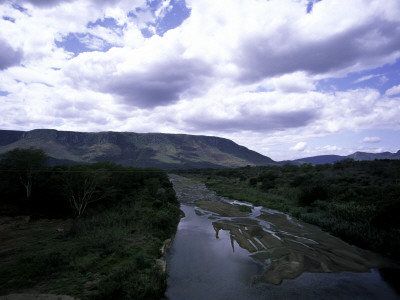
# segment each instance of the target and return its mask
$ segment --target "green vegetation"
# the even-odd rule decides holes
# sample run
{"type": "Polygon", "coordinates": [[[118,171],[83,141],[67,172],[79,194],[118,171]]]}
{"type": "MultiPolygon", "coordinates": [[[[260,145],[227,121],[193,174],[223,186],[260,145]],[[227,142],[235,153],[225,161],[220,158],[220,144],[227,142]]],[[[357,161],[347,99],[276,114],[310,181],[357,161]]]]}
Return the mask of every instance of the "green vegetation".
{"type": "MultiPolygon", "coordinates": [[[[3,231],[0,261],[0,295],[31,289],[41,293],[65,294],[84,299],[156,299],[162,296],[166,287],[166,274],[156,260],[162,256],[161,249],[165,240],[169,239],[174,233],[180,216],[179,204],[172,186],[165,172],[155,169],[142,169],[122,166],[110,163],[99,163],[87,165],[47,167],[44,161],[36,168],[30,198],[26,197],[25,185],[17,179],[22,168],[10,168],[13,158],[9,154],[0,164],[0,203],[2,212],[12,216],[21,215],[29,215],[31,221],[13,226],[9,232],[3,231]],[[66,225],[58,231],[53,227],[62,224],[66,225]]],[[[18,153],[25,158],[35,154],[38,149],[28,149],[18,153]]]]}
{"type": "Polygon", "coordinates": [[[295,217],[316,225],[350,243],[399,259],[400,247],[400,161],[396,160],[356,161],[349,159],[332,164],[318,165],[304,164],[299,167],[294,165],[255,167],[248,167],[232,169],[214,170],[209,169],[182,171],[181,174],[197,178],[205,182],[208,188],[214,190],[219,194],[227,197],[286,212],[295,217]]]}
{"type": "Polygon", "coordinates": [[[237,206],[239,210],[239,211],[244,212],[252,213],[251,212],[252,210],[250,206],[242,205],[238,205],[240,206],[237,206]]]}

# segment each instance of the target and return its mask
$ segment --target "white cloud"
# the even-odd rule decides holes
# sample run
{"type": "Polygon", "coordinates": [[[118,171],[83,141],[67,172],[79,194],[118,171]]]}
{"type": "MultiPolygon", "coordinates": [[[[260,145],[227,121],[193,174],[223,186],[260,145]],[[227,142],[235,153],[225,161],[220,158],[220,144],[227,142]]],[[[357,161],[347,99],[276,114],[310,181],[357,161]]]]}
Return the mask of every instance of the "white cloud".
{"type": "Polygon", "coordinates": [[[353,81],[353,83],[358,83],[369,80],[373,78],[381,77],[383,75],[377,74],[372,74],[374,75],[369,75],[363,76],[353,81]]]}
{"type": "Polygon", "coordinates": [[[317,148],[317,150],[321,150],[325,152],[327,151],[330,152],[328,151],[334,152],[341,151],[342,149],[341,147],[333,145],[326,145],[326,146],[319,148],[317,148]]]}
{"type": "Polygon", "coordinates": [[[399,95],[400,93],[400,85],[396,85],[398,86],[394,86],[387,90],[385,94],[388,96],[390,96],[399,95]]]}
{"type": "Polygon", "coordinates": [[[377,143],[381,142],[381,138],[379,137],[366,137],[361,141],[364,143],[377,143]]]}
{"type": "Polygon", "coordinates": [[[15,65],[18,65],[21,61],[23,54],[21,50],[19,49],[14,49],[9,45],[7,41],[3,40],[0,34],[0,70],[3,70],[15,65]]]}
{"type": "MultiPolygon", "coordinates": [[[[339,5],[335,1],[325,0],[314,4],[311,15],[306,13],[306,1],[282,0],[260,1],[248,0],[245,5],[240,1],[189,0],[191,15],[182,25],[165,33],[162,37],[156,35],[146,40],[140,32],[157,18],[162,18],[171,8],[171,1],[163,1],[157,11],[150,11],[145,1],[48,1],[38,8],[26,3],[27,13],[23,13],[6,4],[0,4],[3,14],[15,19],[15,23],[0,18],[0,35],[8,49],[21,49],[21,59],[1,72],[0,90],[9,93],[2,97],[1,115],[6,117],[1,126],[9,128],[28,129],[58,125],[60,129],[181,132],[221,135],[263,151],[272,145],[297,143],[293,150],[311,151],[303,140],[336,132],[373,128],[400,129],[400,108],[396,99],[389,97],[400,93],[400,85],[394,86],[383,95],[373,88],[329,92],[317,90],[318,80],[372,68],[393,62],[399,57],[400,23],[400,2],[396,0],[380,1],[347,0],[339,5]],[[93,51],[74,56],[54,44],[71,33],[79,33],[83,44],[92,49],[101,50],[107,46],[115,46],[106,52],[93,51]],[[99,24],[88,28],[87,24],[113,17],[117,25],[107,28],[99,24]],[[134,11],[136,16],[128,15],[128,11],[134,11]]],[[[329,146],[319,151],[341,151],[340,146],[329,146]]],[[[381,75],[374,74],[359,78],[356,82],[362,82],[381,75]]]]}
{"type": "Polygon", "coordinates": [[[160,19],[164,17],[166,13],[172,9],[171,0],[163,0],[161,3],[160,7],[155,11],[155,14],[156,18],[160,18],[160,19]]]}
{"type": "Polygon", "coordinates": [[[106,28],[102,26],[94,26],[96,27],[89,28],[88,31],[89,34],[101,39],[107,43],[114,46],[123,46],[124,44],[123,36],[123,32],[121,28],[114,29],[106,28]]]}
{"type": "Polygon", "coordinates": [[[311,91],[315,89],[315,85],[312,79],[303,72],[294,72],[296,73],[287,74],[280,76],[276,78],[272,79],[273,84],[275,89],[284,93],[301,93],[311,91]]]}
{"type": "MultiPolygon", "coordinates": [[[[243,86],[265,80],[266,85],[283,93],[302,93],[315,90],[315,79],[337,73],[360,70],[393,58],[386,53],[396,53],[395,40],[389,22],[396,26],[397,19],[392,19],[390,12],[373,2],[361,5],[361,0],[334,7],[343,13],[339,21],[336,14],[332,14],[333,3],[328,0],[315,4],[312,14],[305,14],[305,3],[288,0],[264,2],[249,1],[244,8],[240,1],[232,1],[229,5],[202,0],[204,1],[188,1],[193,13],[180,27],[170,31],[161,38],[155,36],[144,42],[139,42],[139,47],[132,51],[128,49],[119,52],[119,59],[115,59],[116,50],[102,54],[101,64],[97,64],[98,53],[79,57],[79,66],[73,70],[74,77],[95,87],[104,84],[92,83],[93,78],[86,69],[93,70],[91,64],[96,63],[96,73],[107,76],[95,76],[96,80],[103,78],[105,82],[114,82],[106,91],[114,90],[125,98],[127,94],[131,95],[129,102],[133,105],[147,107],[174,102],[184,98],[188,91],[200,90],[204,93],[213,87],[212,83],[224,81],[243,86]],[[108,73],[109,66],[117,61],[119,65],[112,67],[118,72],[108,73]],[[178,79],[179,84],[174,86],[170,81],[170,77],[178,79]],[[166,76],[154,76],[156,68],[166,76]],[[370,50],[364,51],[367,44],[370,50]],[[358,43],[353,42],[356,35],[358,43]],[[338,48],[338,44],[347,46],[338,48]],[[354,12],[358,18],[354,20],[354,12]],[[164,100],[160,93],[165,94],[164,100]],[[204,79],[208,84],[204,86],[204,79]]],[[[166,1],[160,6],[161,10],[169,7],[170,3],[166,1]]],[[[389,2],[393,9],[400,9],[394,2],[389,2]]],[[[101,44],[92,46],[101,48],[101,44]]],[[[72,61],[69,65],[76,65],[72,61]]]]}
{"type": "Polygon", "coordinates": [[[292,146],[290,149],[295,151],[299,151],[301,152],[305,150],[307,146],[307,143],[305,142],[301,142],[297,143],[293,148],[292,146]]]}

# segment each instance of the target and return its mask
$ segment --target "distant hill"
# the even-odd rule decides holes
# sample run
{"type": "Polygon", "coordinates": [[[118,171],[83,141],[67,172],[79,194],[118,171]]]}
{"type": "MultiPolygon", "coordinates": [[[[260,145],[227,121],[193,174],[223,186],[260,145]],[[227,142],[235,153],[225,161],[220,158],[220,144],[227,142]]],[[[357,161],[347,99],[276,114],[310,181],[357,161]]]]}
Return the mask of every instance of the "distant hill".
{"type": "Polygon", "coordinates": [[[400,150],[396,153],[387,152],[377,153],[376,153],[356,152],[352,154],[347,156],[346,158],[351,158],[358,161],[366,160],[385,159],[400,159],[400,150]]]}
{"type": "Polygon", "coordinates": [[[277,164],[273,160],[247,148],[239,145],[228,139],[216,137],[179,134],[147,133],[121,132],[101,132],[97,133],[85,132],[60,131],[49,129],[38,129],[26,132],[20,131],[0,130],[0,155],[16,148],[23,148],[34,147],[43,149],[51,158],[50,163],[54,165],[59,164],[89,163],[103,161],[111,161],[126,166],[149,167],[156,167],[164,169],[205,168],[239,167],[249,165],[260,165],[277,164]]]}
{"type": "Polygon", "coordinates": [[[290,161],[297,164],[310,163],[314,165],[319,164],[333,164],[334,162],[342,160],[346,158],[346,156],[332,155],[319,155],[321,156],[316,156],[303,158],[290,161]]]}
{"type": "Polygon", "coordinates": [[[356,152],[347,156],[333,155],[324,155],[302,158],[298,159],[289,161],[283,161],[279,163],[281,164],[290,163],[298,165],[305,163],[310,163],[314,165],[319,164],[332,164],[338,161],[350,158],[359,161],[369,160],[382,159],[400,159],[400,150],[396,153],[386,152],[378,153],[356,152]]]}

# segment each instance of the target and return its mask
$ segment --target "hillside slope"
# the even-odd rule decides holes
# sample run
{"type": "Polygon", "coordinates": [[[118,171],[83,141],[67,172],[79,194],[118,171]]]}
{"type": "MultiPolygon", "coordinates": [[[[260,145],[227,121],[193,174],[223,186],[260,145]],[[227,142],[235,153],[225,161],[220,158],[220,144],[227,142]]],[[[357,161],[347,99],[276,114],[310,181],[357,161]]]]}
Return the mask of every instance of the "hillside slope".
{"type": "Polygon", "coordinates": [[[50,129],[39,129],[25,132],[21,131],[0,130],[0,155],[16,148],[23,148],[34,147],[43,149],[51,158],[52,165],[58,162],[67,163],[88,163],[102,161],[111,161],[126,166],[149,167],[156,167],[166,169],[236,167],[250,165],[261,165],[274,164],[275,162],[271,159],[225,138],[179,134],[147,133],[121,132],[101,132],[97,133],[85,132],[59,131],[50,129]]]}

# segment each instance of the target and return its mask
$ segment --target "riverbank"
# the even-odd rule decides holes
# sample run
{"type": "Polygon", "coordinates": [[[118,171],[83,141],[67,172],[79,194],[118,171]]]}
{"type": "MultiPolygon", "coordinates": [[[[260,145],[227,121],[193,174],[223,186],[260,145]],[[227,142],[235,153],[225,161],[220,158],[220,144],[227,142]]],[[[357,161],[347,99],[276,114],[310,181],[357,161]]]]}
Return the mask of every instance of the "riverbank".
{"type": "Polygon", "coordinates": [[[287,213],[296,218],[315,225],[347,242],[372,251],[377,252],[396,260],[400,262],[400,224],[398,216],[400,212],[400,187],[398,177],[400,173],[400,161],[393,160],[367,161],[355,161],[349,160],[335,163],[334,165],[320,165],[314,166],[307,164],[300,166],[291,165],[279,166],[265,166],[218,170],[195,170],[181,171],[182,175],[197,179],[219,195],[251,203],[256,206],[262,206],[281,211],[287,213]]]}
{"type": "Polygon", "coordinates": [[[257,299],[274,298],[297,299],[302,297],[309,299],[378,299],[382,296],[386,299],[398,299],[397,295],[389,285],[382,280],[377,269],[394,266],[391,261],[370,252],[352,246],[324,232],[317,227],[297,220],[277,211],[252,206],[251,213],[240,212],[239,205],[250,205],[219,196],[209,190],[200,182],[177,176],[172,180],[186,217],[182,219],[168,255],[169,273],[167,295],[168,299],[202,299],[216,297],[235,299],[257,299]],[[335,289],[335,285],[340,285],[341,289],[335,289]]]}
{"type": "Polygon", "coordinates": [[[235,205],[230,203],[228,199],[220,198],[219,201],[203,200],[197,200],[193,202],[199,214],[203,215],[207,214],[214,220],[212,224],[216,233],[216,238],[221,230],[228,231],[232,239],[242,248],[251,253],[251,257],[261,263],[266,265],[267,269],[256,281],[274,284],[280,284],[283,280],[296,278],[305,272],[318,273],[363,272],[368,272],[373,268],[393,267],[393,262],[383,257],[350,245],[335,237],[328,234],[317,227],[306,223],[279,212],[259,207],[252,207],[252,213],[247,213],[239,210],[240,202],[236,201],[235,205]]]}

